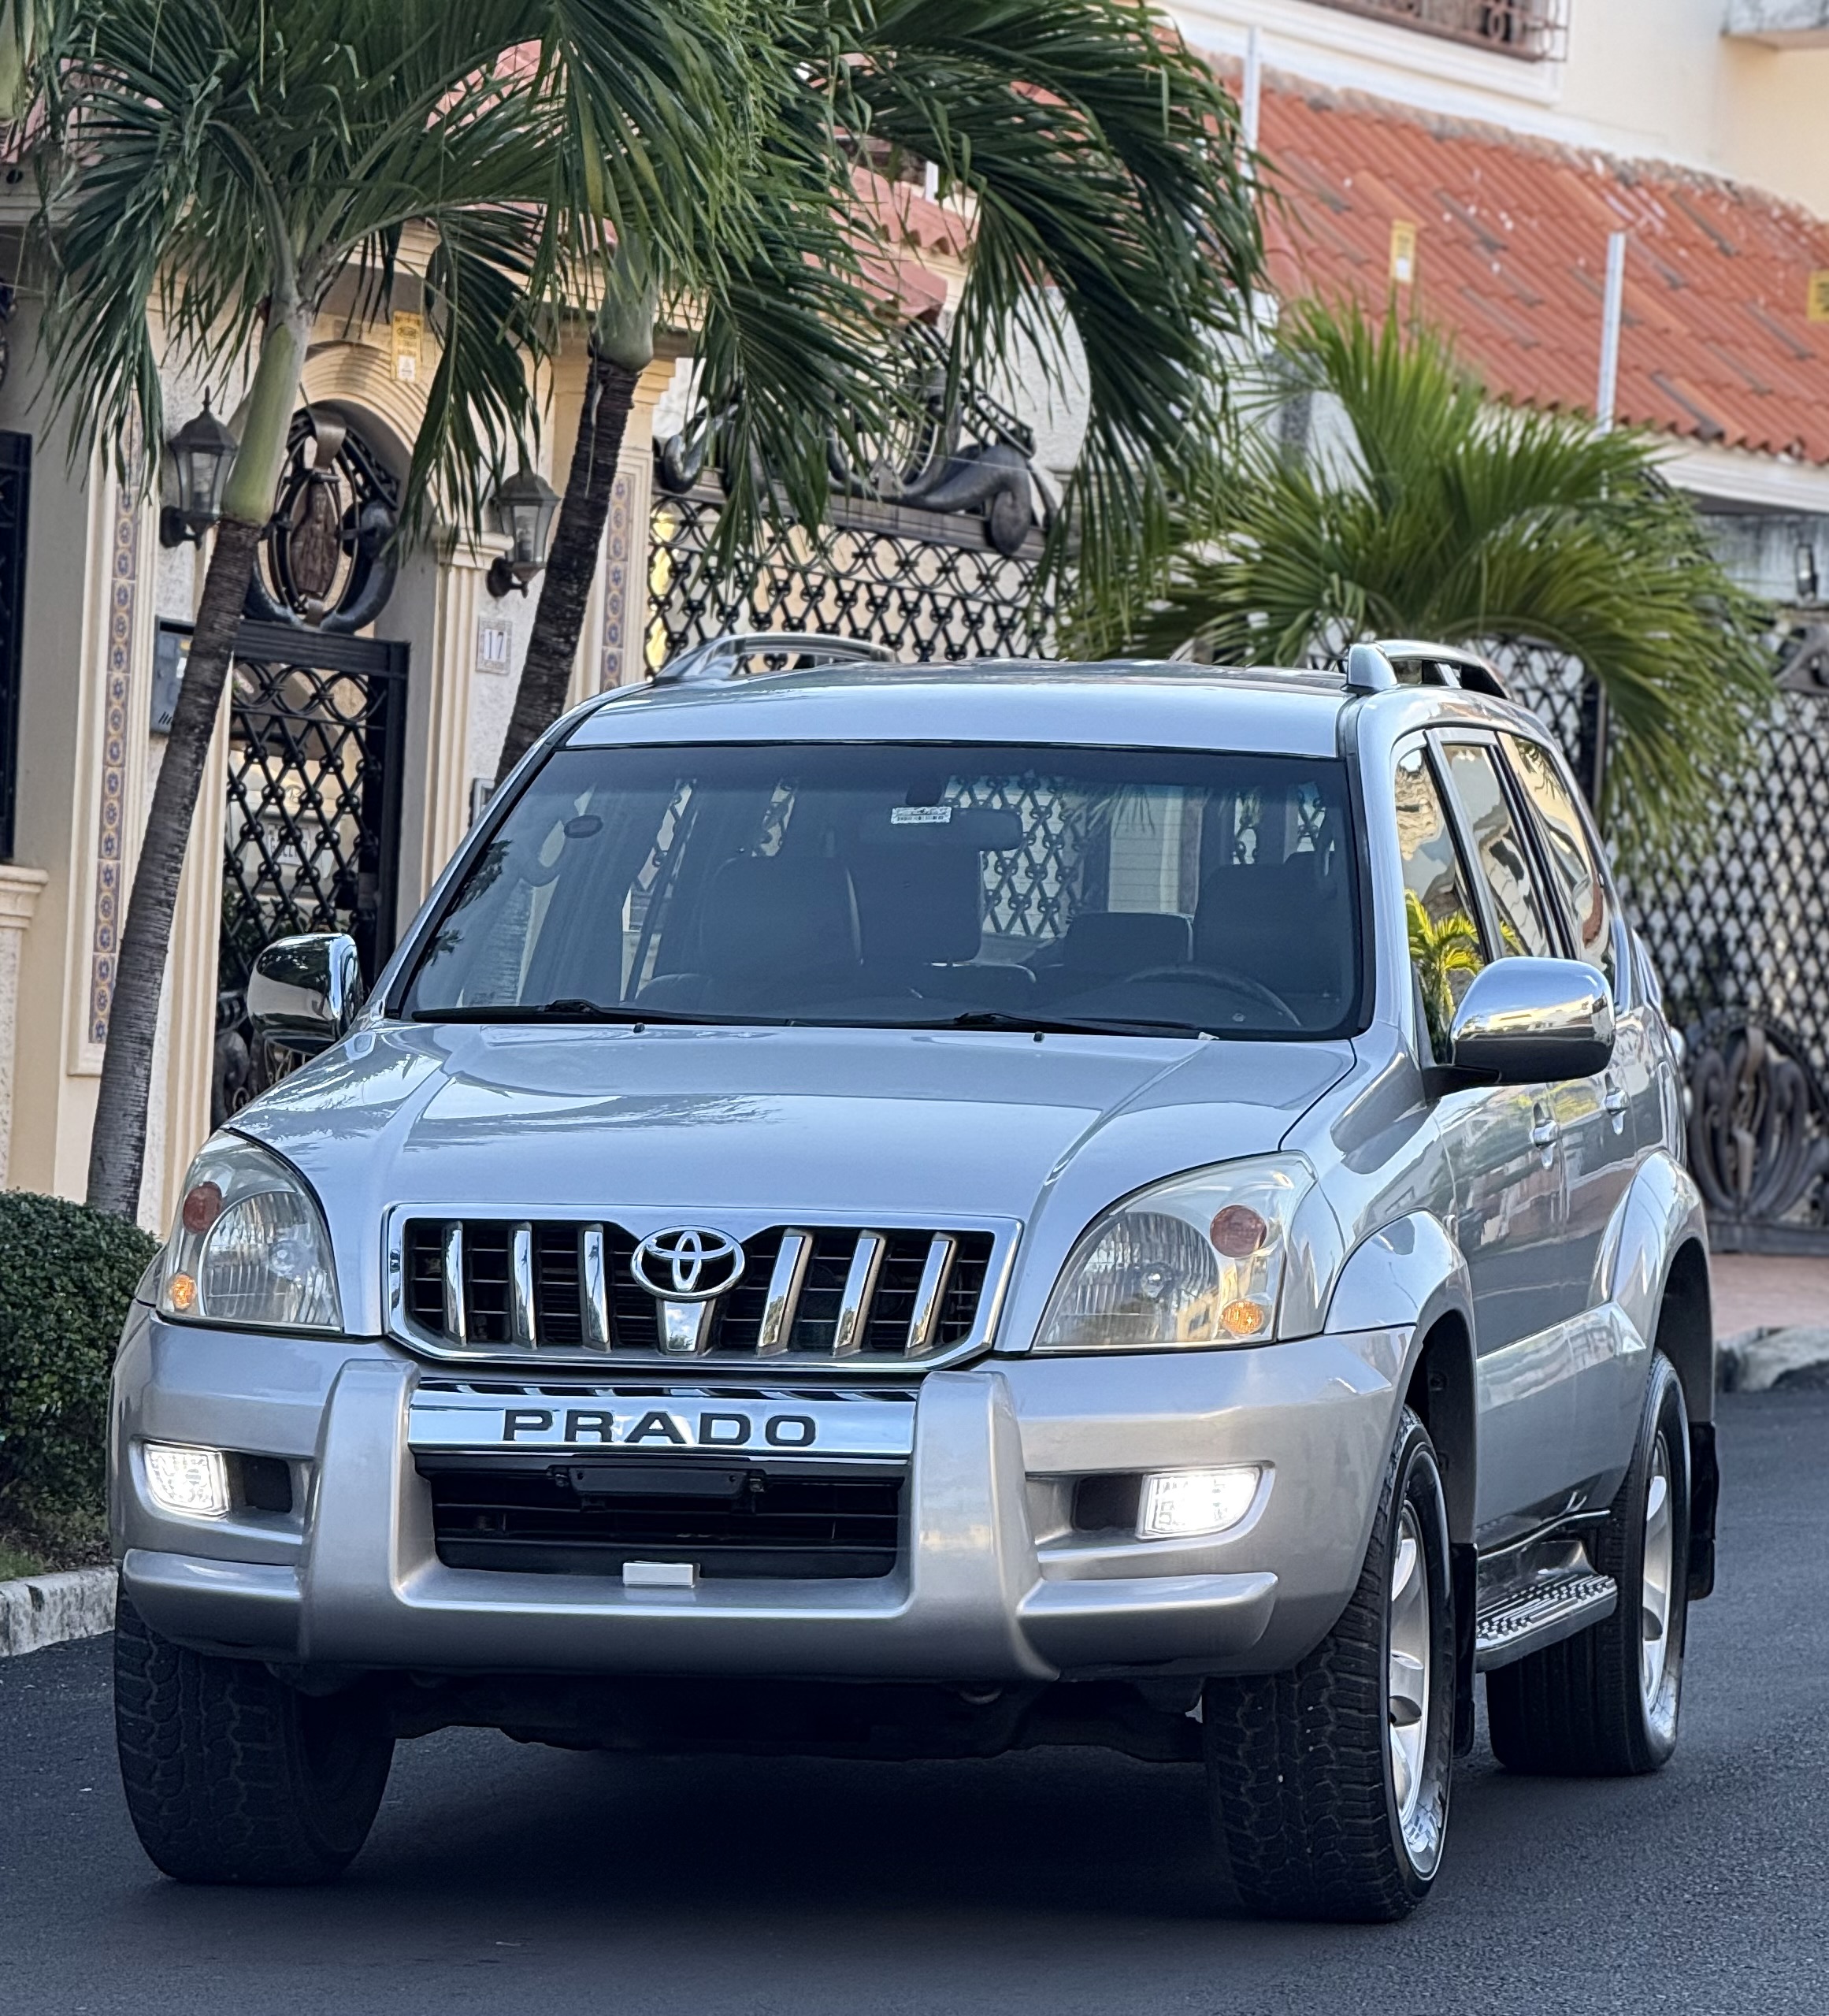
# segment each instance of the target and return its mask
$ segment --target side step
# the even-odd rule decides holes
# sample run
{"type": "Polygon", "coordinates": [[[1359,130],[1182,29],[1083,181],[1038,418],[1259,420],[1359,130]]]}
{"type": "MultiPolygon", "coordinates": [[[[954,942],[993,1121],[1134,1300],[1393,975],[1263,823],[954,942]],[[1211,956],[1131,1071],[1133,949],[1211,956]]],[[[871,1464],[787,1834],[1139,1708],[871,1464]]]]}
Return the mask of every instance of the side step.
{"type": "Polygon", "coordinates": [[[1477,1614],[1475,1629],[1476,1668],[1482,1672],[1503,1666],[1573,1635],[1612,1613],[1618,1598],[1617,1585],[1612,1576],[1585,1571],[1566,1573],[1512,1594],[1477,1614]]]}

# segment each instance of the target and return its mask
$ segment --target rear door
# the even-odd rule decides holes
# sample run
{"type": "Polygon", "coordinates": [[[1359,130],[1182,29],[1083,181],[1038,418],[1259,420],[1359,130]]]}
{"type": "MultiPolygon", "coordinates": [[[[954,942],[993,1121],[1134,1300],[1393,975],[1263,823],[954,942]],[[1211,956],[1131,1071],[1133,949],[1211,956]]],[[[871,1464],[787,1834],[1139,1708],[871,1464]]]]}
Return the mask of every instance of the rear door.
{"type": "Polygon", "coordinates": [[[1559,761],[1548,749],[1524,737],[1507,736],[1506,750],[1576,955],[1602,971],[1613,993],[1617,1030],[1614,1057],[1604,1073],[1554,1089],[1568,1182],[1570,1231],[1567,1268],[1574,1297],[1572,1457],[1582,1482],[1610,1473],[1631,1446],[1645,1370],[1645,1347],[1607,1304],[1610,1284],[1603,1277],[1608,1227],[1627,1195],[1638,1160],[1662,1139],[1664,1121],[1656,1075],[1656,1054],[1648,1005],[1637,988],[1628,941],[1591,831],[1559,761]]]}

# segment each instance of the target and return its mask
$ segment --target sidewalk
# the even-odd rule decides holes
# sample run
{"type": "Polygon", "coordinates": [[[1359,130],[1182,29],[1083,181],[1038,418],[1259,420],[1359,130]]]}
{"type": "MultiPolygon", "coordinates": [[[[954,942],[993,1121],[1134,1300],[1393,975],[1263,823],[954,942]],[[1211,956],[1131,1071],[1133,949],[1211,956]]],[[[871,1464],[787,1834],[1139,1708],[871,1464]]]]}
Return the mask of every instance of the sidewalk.
{"type": "Polygon", "coordinates": [[[1716,1335],[1720,1339],[1759,1330],[1829,1326],[1829,1258],[1807,1258],[1731,1253],[1715,1255],[1712,1260],[1716,1335]]]}

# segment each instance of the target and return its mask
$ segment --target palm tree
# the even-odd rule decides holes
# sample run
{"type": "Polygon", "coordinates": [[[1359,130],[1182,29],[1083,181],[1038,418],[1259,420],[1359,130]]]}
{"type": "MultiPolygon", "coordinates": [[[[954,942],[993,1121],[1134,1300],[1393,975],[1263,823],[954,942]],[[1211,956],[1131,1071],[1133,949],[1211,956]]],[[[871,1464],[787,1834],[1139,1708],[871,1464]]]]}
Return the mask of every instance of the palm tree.
{"type": "Polygon", "coordinates": [[[1577,658],[1607,698],[1616,741],[1602,808],[1617,841],[1634,849],[1659,846],[1705,809],[1741,756],[1750,714],[1769,696],[1768,613],[1732,584],[1711,553],[1692,504],[1658,479],[1655,443],[1631,431],[1598,434],[1578,418],[1493,405],[1440,335],[1368,318],[1358,307],[1305,303],[1287,312],[1269,361],[1271,388],[1221,479],[1185,510],[1174,589],[1138,635],[1146,649],[1193,648],[1217,662],[1300,663],[1367,637],[1419,637],[1447,643],[1535,642],[1577,658]],[[1330,422],[1311,455],[1290,453],[1277,421],[1286,401],[1317,395],[1330,422]]]}
{"type": "MultiPolygon", "coordinates": [[[[817,523],[827,507],[827,438],[893,407],[852,171],[866,145],[929,163],[971,213],[973,259],[950,336],[955,379],[1025,346],[1054,355],[1070,329],[1085,359],[1089,433],[1055,531],[1055,560],[1071,551],[1081,596],[1107,616],[1135,605],[1167,544],[1171,497],[1193,483],[1215,434],[1215,356],[1238,329],[1262,260],[1258,228],[1241,169],[1233,101],[1159,14],[1130,0],[780,0],[759,25],[773,50],[763,72],[780,86],[758,94],[758,171],[741,205],[718,216],[686,184],[674,198],[717,284],[695,303],[703,400],[723,426],[714,451],[731,490],[722,527],[729,550],[770,514],[773,483],[792,516],[817,523]]],[[[666,291],[664,265],[631,247],[592,325],[591,385],[499,774],[504,775],[560,710],[573,665],[634,383],[652,352],[655,304],[666,291]]]]}
{"type": "Polygon", "coordinates": [[[372,6],[322,0],[70,0],[28,50],[43,121],[38,154],[48,284],[46,354],[77,438],[161,440],[160,350],[213,376],[255,360],[201,596],[188,665],[154,797],[124,926],[92,1143],[89,1202],[129,1217],[138,1206],[157,1009],[184,850],[233,640],[280,471],[313,319],[333,295],[355,325],[386,317],[402,290],[423,310],[441,351],[406,485],[409,510],[475,522],[480,493],[529,421],[527,355],[536,304],[559,266],[588,262],[595,226],[625,220],[689,273],[693,251],[655,198],[695,159],[712,201],[742,165],[741,98],[725,0],[406,0],[372,6]]]}

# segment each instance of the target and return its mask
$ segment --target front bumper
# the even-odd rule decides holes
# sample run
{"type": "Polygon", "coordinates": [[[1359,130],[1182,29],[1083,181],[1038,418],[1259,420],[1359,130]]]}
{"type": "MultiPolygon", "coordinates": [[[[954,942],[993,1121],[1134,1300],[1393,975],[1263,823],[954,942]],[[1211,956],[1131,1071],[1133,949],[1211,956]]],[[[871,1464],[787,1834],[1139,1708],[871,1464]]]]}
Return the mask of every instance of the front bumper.
{"type": "Polygon", "coordinates": [[[1367,1331],[1233,1351],[985,1361],[921,1381],[905,1502],[905,1538],[895,1572],[874,1580],[702,1581],[692,1590],[628,1588],[601,1576],[451,1569],[437,1558],[428,1493],[408,1446],[408,1402],[425,1368],[389,1346],[239,1335],[165,1324],[138,1311],[117,1364],[113,1418],[113,1535],[128,1596],[155,1630],[202,1649],[309,1665],[448,1672],[534,1671],[986,1681],[1279,1669],[1303,1655],[1332,1625],[1356,1583],[1401,1394],[1409,1332],[1367,1331]],[[1089,1475],[1228,1464],[1266,1465],[1271,1480],[1244,1523],[1215,1539],[1095,1543],[1067,1523],[1071,1480],[1089,1475]],[[207,1520],[164,1514],[147,1498],[135,1449],[142,1439],[204,1442],[289,1459],[300,1482],[296,1512],[207,1520]]]}

